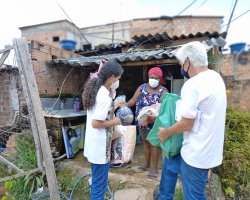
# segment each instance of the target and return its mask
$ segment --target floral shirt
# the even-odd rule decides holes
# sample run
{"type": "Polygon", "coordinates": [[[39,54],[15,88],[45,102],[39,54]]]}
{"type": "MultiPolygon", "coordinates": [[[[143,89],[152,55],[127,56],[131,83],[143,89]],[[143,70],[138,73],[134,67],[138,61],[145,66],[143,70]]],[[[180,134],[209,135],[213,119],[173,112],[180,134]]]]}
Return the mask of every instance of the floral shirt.
{"type": "Polygon", "coordinates": [[[160,102],[160,98],[163,92],[165,92],[167,89],[165,87],[161,87],[156,93],[152,94],[147,92],[147,83],[145,83],[141,85],[140,90],[140,95],[136,103],[136,109],[135,113],[136,117],[137,117],[141,109],[147,106],[149,106],[153,104],[158,103],[160,102]]]}

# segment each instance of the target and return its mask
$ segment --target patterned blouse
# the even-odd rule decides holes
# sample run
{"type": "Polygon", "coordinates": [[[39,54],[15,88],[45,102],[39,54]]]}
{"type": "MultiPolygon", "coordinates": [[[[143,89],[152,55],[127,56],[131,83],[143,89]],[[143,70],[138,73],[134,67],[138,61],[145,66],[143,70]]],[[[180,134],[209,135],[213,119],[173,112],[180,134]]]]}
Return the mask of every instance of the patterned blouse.
{"type": "Polygon", "coordinates": [[[136,109],[135,113],[136,117],[137,117],[141,109],[147,106],[149,106],[153,104],[158,103],[160,102],[160,98],[163,92],[167,91],[168,90],[164,87],[161,87],[156,93],[152,94],[147,92],[147,83],[145,83],[140,86],[140,95],[136,103],[136,109]]]}

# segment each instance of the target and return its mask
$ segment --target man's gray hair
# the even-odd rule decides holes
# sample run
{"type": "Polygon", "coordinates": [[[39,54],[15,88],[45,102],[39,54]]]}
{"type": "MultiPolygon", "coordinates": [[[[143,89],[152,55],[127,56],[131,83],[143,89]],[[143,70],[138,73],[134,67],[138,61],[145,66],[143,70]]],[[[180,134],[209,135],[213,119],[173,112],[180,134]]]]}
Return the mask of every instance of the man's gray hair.
{"type": "Polygon", "coordinates": [[[183,45],[183,46],[179,48],[175,54],[175,56],[182,66],[184,64],[185,60],[186,59],[188,58],[193,67],[197,68],[202,67],[207,67],[208,65],[208,61],[206,47],[201,43],[197,41],[195,41],[183,45]]]}

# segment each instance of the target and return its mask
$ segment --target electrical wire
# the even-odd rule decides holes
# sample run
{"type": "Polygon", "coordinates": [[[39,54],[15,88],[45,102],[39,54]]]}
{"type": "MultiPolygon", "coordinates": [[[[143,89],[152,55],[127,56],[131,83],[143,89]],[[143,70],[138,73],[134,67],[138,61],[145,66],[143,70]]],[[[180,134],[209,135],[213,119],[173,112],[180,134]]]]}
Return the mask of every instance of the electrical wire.
{"type": "Polygon", "coordinates": [[[222,28],[230,24],[238,19],[250,11],[250,10],[248,10],[238,16],[232,20],[230,21],[232,22],[222,25],[221,28],[222,28]]]}
{"type": "Polygon", "coordinates": [[[192,11],[195,12],[201,8],[208,0],[204,0],[195,10],[196,11],[192,11]]]}
{"type": "Polygon", "coordinates": [[[231,20],[233,16],[234,11],[236,7],[238,0],[235,0],[235,3],[232,11],[229,19],[228,25],[226,30],[227,34],[231,23],[231,20]]]}
{"type": "Polygon", "coordinates": [[[49,108],[48,112],[50,112],[56,104],[58,101],[61,95],[64,84],[66,80],[69,75],[73,70],[75,67],[72,67],[71,69],[66,76],[63,81],[60,89],[59,95],[57,99],[53,105],[49,108]]]}
{"type": "MultiPolygon", "coordinates": [[[[64,13],[73,25],[75,25],[69,16],[64,9],[58,2],[57,0],[55,0],[55,1],[60,8],[64,13]]],[[[82,34],[83,37],[87,43],[88,45],[89,43],[89,42],[86,37],[82,34]]]]}
{"type": "MultiPolygon", "coordinates": [[[[127,52],[122,58],[126,56],[127,56],[128,53],[132,52],[141,45],[149,41],[155,37],[153,36],[148,39],[140,43],[134,45],[134,47],[133,47],[127,51],[127,52]]],[[[196,2],[198,0],[195,0],[193,1],[187,6],[182,10],[175,16],[173,17],[176,17],[180,15],[184,12],[196,2]]],[[[163,24],[163,28],[158,31],[159,33],[163,31],[165,28],[170,22],[169,20],[164,26],[163,24]]],[[[167,38],[163,35],[164,38],[168,40],[170,39],[167,38]]]]}
{"type": "MultiPolygon", "coordinates": [[[[63,7],[59,4],[57,0],[54,0],[57,4],[67,17],[74,26],[76,27],[76,25],[75,24],[66,12],[63,7]]],[[[89,42],[83,33],[78,29],[79,32],[82,38],[84,38],[84,40],[85,40],[87,44],[91,44],[89,42]]],[[[103,58],[99,55],[96,53],[98,52],[95,52],[96,56],[98,56],[99,57],[100,61],[104,59],[105,58],[103,58]]]]}

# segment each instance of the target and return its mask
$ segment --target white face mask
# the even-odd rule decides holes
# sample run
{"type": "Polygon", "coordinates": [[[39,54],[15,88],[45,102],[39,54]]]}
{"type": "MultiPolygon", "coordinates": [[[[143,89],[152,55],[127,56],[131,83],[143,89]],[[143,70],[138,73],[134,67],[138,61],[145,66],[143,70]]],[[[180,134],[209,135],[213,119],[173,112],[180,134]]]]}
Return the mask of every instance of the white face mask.
{"type": "Polygon", "coordinates": [[[116,90],[119,86],[119,80],[116,81],[116,82],[111,85],[111,89],[116,90]]]}
{"type": "Polygon", "coordinates": [[[153,79],[149,79],[149,84],[151,88],[155,88],[159,86],[159,80],[153,79]]]}

